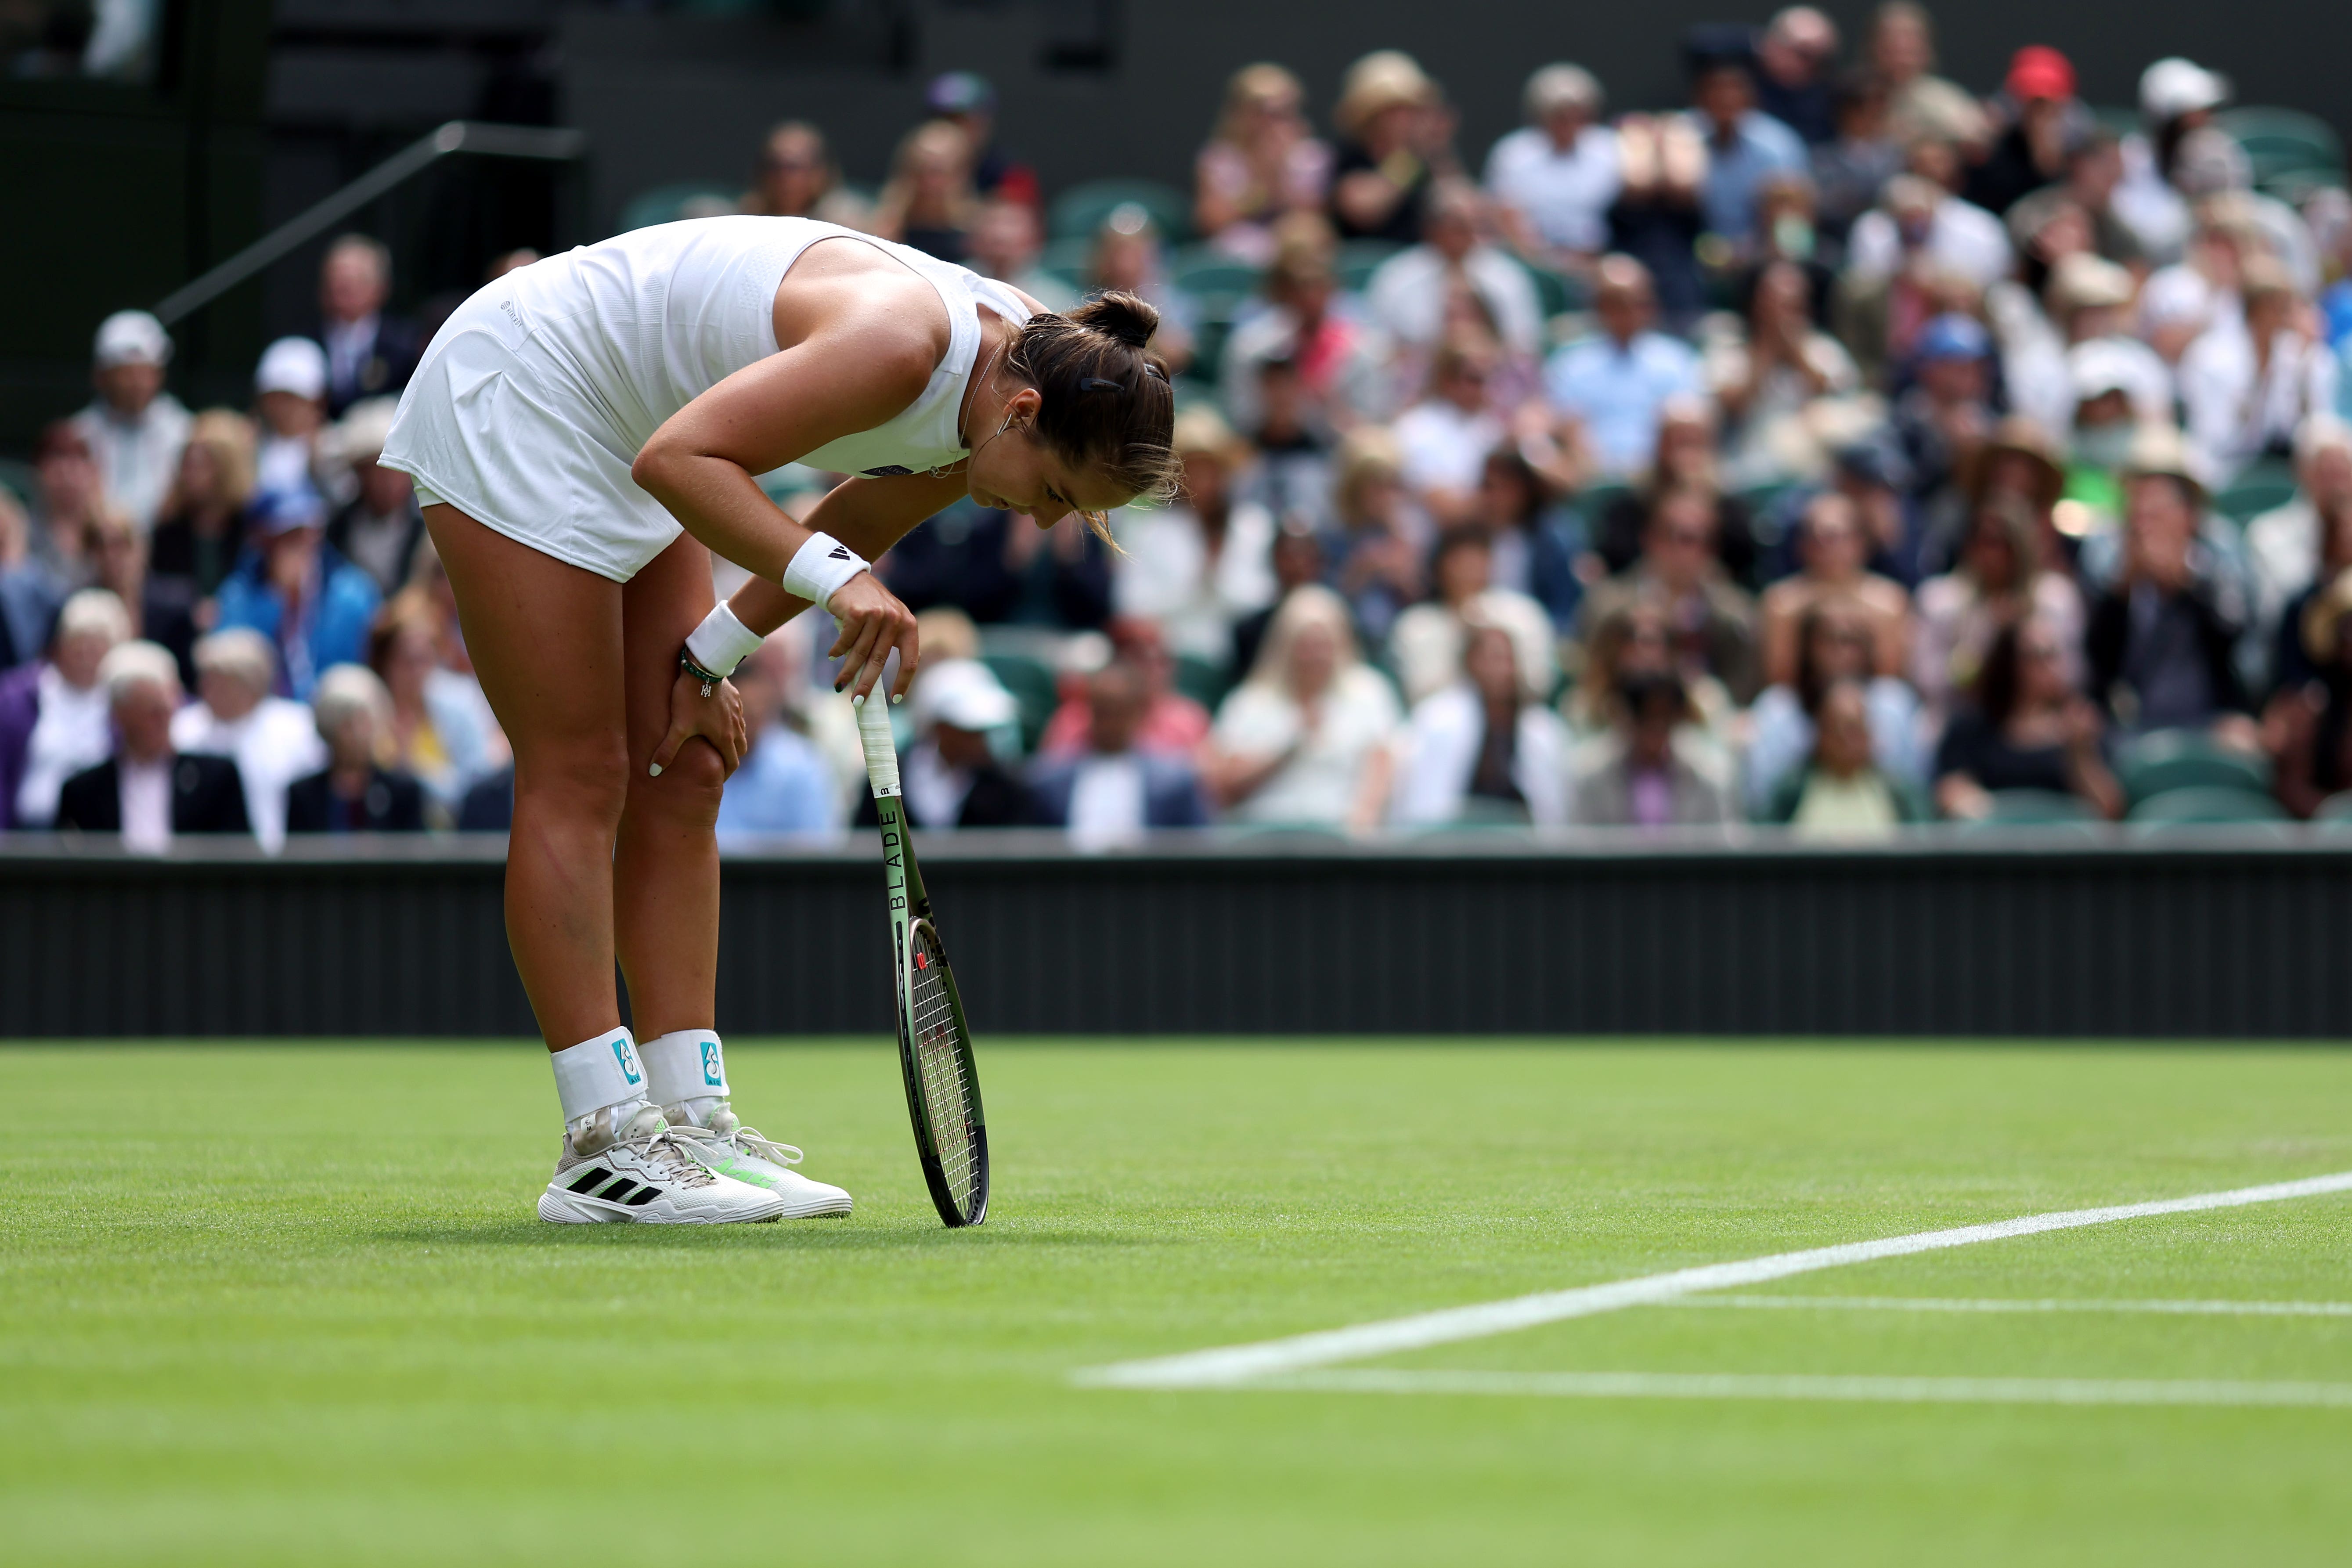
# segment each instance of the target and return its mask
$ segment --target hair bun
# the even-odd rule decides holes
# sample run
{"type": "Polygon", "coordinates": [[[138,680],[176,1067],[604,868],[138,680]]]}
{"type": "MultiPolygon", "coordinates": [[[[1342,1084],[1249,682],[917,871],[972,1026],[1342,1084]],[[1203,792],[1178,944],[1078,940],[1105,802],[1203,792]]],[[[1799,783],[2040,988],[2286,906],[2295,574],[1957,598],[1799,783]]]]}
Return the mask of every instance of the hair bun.
{"type": "Polygon", "coordinates": [[[1091,299],[1069,312],[1069,319],[1082,327],[1108,336],[1135,350],[1146,348],[1160,325],[1160,312],[1150,302],[1132,293],[1114,290],[1091,299]]]}

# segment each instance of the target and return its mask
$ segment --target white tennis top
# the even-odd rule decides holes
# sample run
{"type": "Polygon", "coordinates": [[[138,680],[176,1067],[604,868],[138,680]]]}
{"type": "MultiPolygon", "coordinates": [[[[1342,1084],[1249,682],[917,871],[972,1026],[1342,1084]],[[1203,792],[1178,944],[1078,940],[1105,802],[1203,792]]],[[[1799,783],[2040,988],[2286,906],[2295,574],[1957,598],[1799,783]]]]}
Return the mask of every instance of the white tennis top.
{"type": "Polygon", "coordinates": [[[876,247],[933,285],[949,314],[951,342],[919,397],[885,425],[835,439],[799,459],[822,470],[881,476],[941,468],[969,455],[957,425],[980,338],[980,308],[1024,322],[1032,309],[1014,289],[910,248],[810,219],[735,216],[648,226],[523,268],[487,286],[453,314],[429,347],[397,415],[383,461],[414,476],[427,500],[446,500],[496,531],[609,577],[625,582],[677,535],[677,523],[628,477],[635,455],[665,420],[725,377],[777,352],[773,302],[784,273],[812,243],[841,237],[876,247]]]}

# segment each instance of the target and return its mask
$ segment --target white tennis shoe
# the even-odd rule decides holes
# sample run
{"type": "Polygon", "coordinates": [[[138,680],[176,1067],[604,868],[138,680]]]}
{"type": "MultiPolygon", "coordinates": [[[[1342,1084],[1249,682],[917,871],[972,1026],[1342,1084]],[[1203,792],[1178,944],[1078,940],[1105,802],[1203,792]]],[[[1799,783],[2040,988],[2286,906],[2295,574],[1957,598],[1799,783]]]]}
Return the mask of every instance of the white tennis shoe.
{"type": "Polygon", "coordinates": [[[671,1131],[715,1174],[774,1194],[782,1203],[782,1217],[840,1216],[851,1213],[854,1200],[845,1190],[804,1177],[793,1169],[803,1157],[799,1148],[773,1142],[743,1125],[724,1105],[711,1113],[712,1127],[705,1128],[688,1122],[671,1131]]]}
{"type": "Polygon", "coordinates": [[[562,1224],[620,1223],[691,1225],[773,1221],[790,1212],[786,1200],[773,1191],[721,1174],[690,1151],[695,1147],[666,1125],[659,1111],[650,1107],[637,1114],[612,1144],[587,1155],[577,1152],[567,1135],[554,1175],[537,1205],[544,1221],[562,1224]]]}

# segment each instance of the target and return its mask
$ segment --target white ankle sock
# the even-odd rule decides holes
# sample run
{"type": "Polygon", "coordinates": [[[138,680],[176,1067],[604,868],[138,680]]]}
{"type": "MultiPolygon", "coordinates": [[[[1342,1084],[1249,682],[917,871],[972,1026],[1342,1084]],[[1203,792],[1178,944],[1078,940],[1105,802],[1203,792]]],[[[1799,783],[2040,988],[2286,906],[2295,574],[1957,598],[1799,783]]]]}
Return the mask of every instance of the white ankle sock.
{"type": "Polygon", "coordinates": [[[620,1027],[551,1055],[567,1133],[576,1152],[593,1152],[611,1143],[640,1112],[649,1108],[646,1072],[629,1030],[620,1027]]]}
{"type": "Polygon", "coordinates": [[[667,1113],[708,1128],[716,1113],[728,1107],[730,1095],[719,1037],[710,1029],[672,1031],[643,1044],[642,1050],[649,1095],[667,1113]]]}

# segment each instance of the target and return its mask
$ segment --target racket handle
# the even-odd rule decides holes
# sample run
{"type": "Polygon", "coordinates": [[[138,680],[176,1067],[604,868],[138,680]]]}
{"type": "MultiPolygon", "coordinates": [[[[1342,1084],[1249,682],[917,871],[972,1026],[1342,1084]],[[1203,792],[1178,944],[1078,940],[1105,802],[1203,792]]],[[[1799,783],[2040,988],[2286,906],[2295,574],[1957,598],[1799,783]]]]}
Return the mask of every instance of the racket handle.
{"type": "Polygon", "coordinates": [[[872,794],[876,798],[893,797],[900,795],[899,769],[888,704],[877,692],[856,704],[858,728],[872,794]]]}

